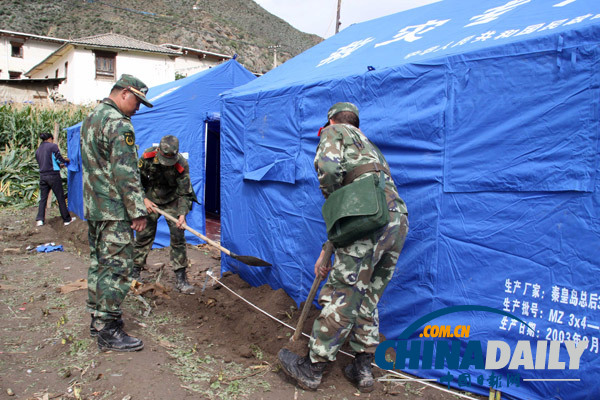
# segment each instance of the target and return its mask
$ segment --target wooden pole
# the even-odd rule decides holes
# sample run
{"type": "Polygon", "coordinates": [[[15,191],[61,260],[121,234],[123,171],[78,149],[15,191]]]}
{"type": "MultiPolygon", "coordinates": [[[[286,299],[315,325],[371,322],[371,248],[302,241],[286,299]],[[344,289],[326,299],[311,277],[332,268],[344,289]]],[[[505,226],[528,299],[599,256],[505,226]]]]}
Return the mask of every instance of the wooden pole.
{"type": "MultiPolygon", "coordinates": [[[[307,317],[316,293],[323,278],[319,275],[316,275],[306,301],[305,302],[301,314],[297,323],[296,329],[293,335],[290,339],[291,342],[297,341],[302,333],[303,326],[305,321],[307,317]]],[[[331,260],[331,255],[333,254],[334,248],[331,242],[327,241],[324,248],[325,252],[322,261],[321,266],[326,266],[331,260]]]]}
{"type": "Polygon", "coordinates": [[[337,34],[339,32],[339,28],[341,24],[340,20],[341,8],[341,1],[343,0],[338,0],[337,7],[337,13],[335,30],[335,34],[337,34]]]}

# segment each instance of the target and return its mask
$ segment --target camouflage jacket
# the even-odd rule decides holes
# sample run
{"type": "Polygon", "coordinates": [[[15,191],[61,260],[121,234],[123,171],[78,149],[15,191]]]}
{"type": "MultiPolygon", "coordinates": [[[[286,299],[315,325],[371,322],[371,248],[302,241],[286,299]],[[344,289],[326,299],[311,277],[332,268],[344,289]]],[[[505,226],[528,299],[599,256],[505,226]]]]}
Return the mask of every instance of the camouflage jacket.
{"type": "Polygon", "coordinates": [[[189,172],[189,165],[182,155],[178,153],[178,159],[176,164],[172,166],[164,166],[158,162],[158,147],[152,147],[145,150],[138,162],[138,166],[140,170],[142,185],[144,189],[146,197],[158,205],[162,205],[170,203],[176,200],[178,201],[177,205],[178,215],[185,215],[191,210],[192,202],[197,200],[191,184],[189,172]]]}
{"type": "MultiPolygon", "coordinates": [[[[358,166],[370,163],[380,163],[389,169],[389,165],[377,147],[372,144],[369,140],[359,129],[347,124],[333,124],[322,130],[314,161],[314,165],[317,172],[321,190],[326,199],[333,192],[342,187],[342,183],[347,171],[350,171],[358,166]]],[[[385,191],[389,210],[407,213],[406,205],[399,195],[392,177],[384,173],[386,181],[385,191]]],[[[355,179],[360,180],[377,172],[368,172],[355,179]]]]}
{"type": "Polygon", "coordinates": [[[84,212],[85,218],[92,221],[111,220],[131,220],[148,214],[143,202],[144,196],[137,164],[137,157],[134,131],[130,119],[121,112],[113,101],[106,98],[89,114],[83,122],[81,129],[81,155],[83,170],[83,184],[84,212]]]}

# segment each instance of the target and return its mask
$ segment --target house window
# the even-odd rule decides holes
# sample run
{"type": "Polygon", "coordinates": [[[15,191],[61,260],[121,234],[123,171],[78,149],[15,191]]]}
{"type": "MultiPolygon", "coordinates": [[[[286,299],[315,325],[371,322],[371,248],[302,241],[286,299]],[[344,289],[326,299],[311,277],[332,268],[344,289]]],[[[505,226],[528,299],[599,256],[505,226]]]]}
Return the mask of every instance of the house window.
{"type": "Polygon", "coordinates": [[[20,79],[22,74],[21,72],[13,71],[9,71],[9,79],[20,79]]]}
{"type": "Polygon", "coordinates": [[[23,58],[23,43],[15,42],[11,42],[11,55],[12,57],[23,58]]]}
{"type": "Polygon", "coordinates": [[[96,69],[96,78],[107,78],[114,79],[115,75],[116,53],[96,51],[95,53],[96,69]]]}
{"type": "Polygon", "coordinates": [[[60,70],[56,69],[55,72],[55,78],[58,78],[58,71],[60,70]]]}
{"type": "Polygon", "coordinates": [[[65,62],[64,67],[64,74],[65,80],[64,79],[65,84],[67,82],[68,74],[68,62],[65,62]]]}

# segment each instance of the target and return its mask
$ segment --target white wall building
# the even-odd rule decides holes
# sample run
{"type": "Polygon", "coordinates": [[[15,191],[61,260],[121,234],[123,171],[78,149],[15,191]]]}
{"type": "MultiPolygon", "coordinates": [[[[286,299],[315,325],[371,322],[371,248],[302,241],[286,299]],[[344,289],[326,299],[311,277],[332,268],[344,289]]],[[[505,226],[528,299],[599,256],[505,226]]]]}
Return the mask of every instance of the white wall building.
{"type": "Polygon", "coordinates": [[[58,86],[58,91],[67,101],[78,104],[91,103],[108,96],[111,88],[122,74],[131,74],[142,80],[149,87],[175,80],[175,59],[182,54],[174,50],[116,34],[104,34],[73,40],[67,42],[25,73],[31,79],[45,79],[64,77],[64,81],[58,86]]]}
{"type": "Polygon", "coordinates": [[[133,74],[151,87],[193,74],[219,64],[232,57],[226,55],[170,44],[166,44],[159,46],[117,34],[104,34],[73,40],[61,39],[5,30],[0,30],[0,101],[44,101],[51,92],[54,99],[61,98],[72,103],[80,104],[91,103],[106,97],[119,76],[125,73],[133,74]],[[15,82],[21,79],[28,82],[15,82]]]}
{"type": "Polygon", "coordinates": [[[0,79],[21,79],[31,68],[67,42],[67,40],[24,33],[5,30],[0,30],[0,79]]]}
{"type": "Polygon", "coordinates": [[[221,54],[188,47],[185,47],[169,43],[165,43],[160,46],[173,50],[178,51],[181,55],[175,59],[175,72],[181,77],[186,77],[219,64],[233,57],[221,54]]]}

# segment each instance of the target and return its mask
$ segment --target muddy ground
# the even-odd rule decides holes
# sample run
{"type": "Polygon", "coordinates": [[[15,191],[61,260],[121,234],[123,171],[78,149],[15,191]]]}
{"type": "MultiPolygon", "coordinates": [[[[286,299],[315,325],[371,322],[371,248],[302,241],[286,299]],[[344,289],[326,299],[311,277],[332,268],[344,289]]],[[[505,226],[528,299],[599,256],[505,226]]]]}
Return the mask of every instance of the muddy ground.
{"type": "MultiPolygon", "coordinates": [[[[144,340],[145,350],[133,353],[99,352],[95,341],[89,335],[90,316],[85,312],[85,281],[88,265],[87,224],[79,219],[65,228],[55,206],[49,212],[45,226],[35,227],[35,208],[22,210],[0,209],[0,399],[271,399],[324,399],[385,398],[447,400],[461,397],[413,382],[376,383],[376,391],[362,395],[344,378],[341,369],[351,358],[340,354],[316,392],[306,392],[289,382],[278,365],[276,355],[280,348],[287,346],[298,352],[306,352],[306,338],[290,346],[291,329],[257,311],[206,275],[209,270],[219,277],[220,253],[205,245],[188,247],[188,253],[192,263],[188,278],[197,288],[195,295],[182,295],[173,290],[174,276],[168,265],[168,249],[153,250],[148,260],[149,269],[141,277],[160,284],[142,286],[143,296],[130,293],[123,304],[125,331],[144,340]],[[38,253],[36,247],[50,242],[63,246],[64,251],[38,253]]],[[[300,313],[294,302],[281,290],[274,291],[267,286],[251,287],[236,275],[227,274],[219,280],[238,294],[294,328],[300,313]]],[[[317,312],[313,308],[303,331],[308,333],[317,312]]],[[[383,377],[383,371],[376,371],[376,377],[383,377]]]]}

